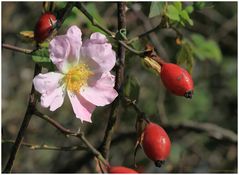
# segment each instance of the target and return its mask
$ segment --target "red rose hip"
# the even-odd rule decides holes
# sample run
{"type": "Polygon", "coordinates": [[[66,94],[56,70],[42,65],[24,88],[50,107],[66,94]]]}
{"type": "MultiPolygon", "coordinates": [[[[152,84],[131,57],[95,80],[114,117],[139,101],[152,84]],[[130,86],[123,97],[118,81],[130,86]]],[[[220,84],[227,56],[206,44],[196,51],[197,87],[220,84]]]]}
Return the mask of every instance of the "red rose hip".
{"type": "Polygon", "coordinates": [[[180,96],[184,96],[187,98],[192,98],[194,86],[193,81],[191,76],[186,70],[175,64],[169,63],[162,63],[161,66],[161,71],[160,75],[163,83],[166,88],[171,92],[176,95],[180,96]]]}
{"type": "Polygon", "coordinates": [[[113,166],[108,169],[108,173],[116,173],[121,174],[119,173],[123,174],[121,173],[128,174],[138,174],[138,172],[132,169],[126,167],[120,166],[113,166]]]}
{"type": "Polygon", "coordinates": [[[143,149],[148,158],[149,158],[154,161],[156,166],[159,167],[162,165],[169,155],[170,153],[171,146],[171,142],[167,134],[163,128],[158,125],[154,123],[148,123],[144,130],[143,144],[143,149]]]}
{"type": "Polygon", "coordinates": [[[35,27],[34,34],[34,39],[39,43],[43,42],[46,38],[50,36],[50,35],[53,30],[53,26],[56,22],[57,21],[55,16],[51,13],[49,12],[47,12],[43,14],[39,19],[35,27]]]}

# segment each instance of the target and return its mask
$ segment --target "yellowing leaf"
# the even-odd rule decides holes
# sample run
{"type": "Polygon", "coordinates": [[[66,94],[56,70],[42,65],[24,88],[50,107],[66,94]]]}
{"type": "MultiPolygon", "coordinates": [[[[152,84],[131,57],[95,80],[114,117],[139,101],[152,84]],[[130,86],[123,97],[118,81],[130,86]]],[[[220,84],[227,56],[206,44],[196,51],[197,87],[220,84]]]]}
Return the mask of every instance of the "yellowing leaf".
{"type": "Polygon", "coordinates": [[[29,39],[33,39],[34,37],[34,31],[21,31],[20,34],[21,36],[29,39]]]}
{"type": "Polygon", "coordinates": [[[151,58],[147,57],[145,57],[144,60],[144,62],[148,68],[150,68],[157,72],[159,75],[161,71],[161,67],[160,64],[156,62],[156,61],[151,58]]]}

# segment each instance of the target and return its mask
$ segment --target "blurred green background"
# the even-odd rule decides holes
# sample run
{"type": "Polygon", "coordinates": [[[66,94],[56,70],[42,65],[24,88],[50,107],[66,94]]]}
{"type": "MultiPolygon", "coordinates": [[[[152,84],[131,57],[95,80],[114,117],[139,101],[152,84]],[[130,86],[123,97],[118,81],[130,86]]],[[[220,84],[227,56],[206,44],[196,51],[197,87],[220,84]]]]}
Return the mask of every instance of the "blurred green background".
{"type": "MultiPolygon", "coordinates": [[[[197,49],[193,55],[193,65],[192,74],[195,85],[195,92],[192,100],[188,100],[182,97],[173,96],[165,90],[159,77],[149,71],[142,65],[139,57],[127,52],[126,57],[126,76],[134,77],[140,86],[138,105],[155,122],[160,124],[161,120],[177,123],[188,121],[212,123],[237,133],[237,2],[218,2],[212,3],[206,2],[203,9],[195,9],[190,16],[193,21],[194,25],[185,24],[185,26],[177,28],[187,39],[194,43],[197,49]],[[209,53],[204,55],[201,46],[213,40],[213,46],[209,53]],[[198,40],[196,35],[204,39],[200,44],[198,40]]],[[[237,144],[224,140],[218,140],[210,137],[205,133],[197,133],[192,130],[167,130],[172,142],[172,148],[170,156],[162,168],[157,168],[144,154],[142,150],[137,153],[137,164],[147,173],[173,173],[177,172],[186,173],[218,173],[222,172],[237,173],[237,144]]],[[[26,109],[31,85],[34,65],[30,56],[2,49],[2,139],[15,139],[26,109]]],[[[31,150],[25,147],[21,147],[16,158],[13,171],[19,173],[71,172],[84,173],[95,172],[95,160],[85,151],[66,152],[42,150],[31,150]]],[[[2,2],[2,43],[6,43],[29,49],[34,48],[34,44],[27,42],[20,37],[19,32],[26,30],[33,30],[36,22],[41,13],[42,2],[2,2]]],[[[131,109],[120,105],[120,120],[117,124],[117,128],[113,138],[113,144],[110,151],[110,164],[115,165],[124,165],[128,167],[133,167],[133,151],[136,138],[135,127],[136,113],[131,109]]],[[[67,127],[75,130],[81,125],[91,143],[97,147],[102,141],[107,123],[110,106],[98,107],[93,115],[92,124],[86,123],[82,125],[80,121],[74,117],[73,110],[67,100],[61,108],[52,113],[38,106],[39,109],[67,127]]],[[[33,116],[24,138],[25,142],[36,144],[43,144],[63,146],[78,145],[80,141],[73,138],[67,138],[43,120],[33,116]]],[[[147,43],[153,44],[161,57],[175,63],[181,47],[175,43],[176,36],[174,31],[170,29],[163,29],[155,32],[139,41],[135,42],[134,46],[138,49],[143,49],[147,43]]],[[[151,2],[128,2],[127,21],[127,30],[129,38],[133,37],[159,24],[159,17],[148,18],[151,2]]],[[[85,4],[87,8],[101,24],[113,31],[117,31],[117,3],[91,2],[85,4]]],[[[83,39],[88,38],[91,33],[99,30],[91,25],[81,12],[74,8],[72,12],[63,25],[59,32],[63,34],[71,24],[77,25],[82,29],[83,39]]],[[[2,168],[6,164],[12,145],[5,142],[2,146],[2,168]]],[[[62,2],[56,3],[56,10],[64,7],[66,3],[62,2]]],[[[192,5],[192,2],[184,2],[182,6],[192,5]]]]}

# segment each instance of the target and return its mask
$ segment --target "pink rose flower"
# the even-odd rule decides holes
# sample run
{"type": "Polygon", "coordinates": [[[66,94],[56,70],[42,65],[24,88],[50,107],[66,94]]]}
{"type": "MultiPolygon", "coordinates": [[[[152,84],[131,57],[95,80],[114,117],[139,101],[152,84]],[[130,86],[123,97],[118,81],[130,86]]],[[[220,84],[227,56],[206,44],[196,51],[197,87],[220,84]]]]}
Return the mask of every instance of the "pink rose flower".
{"type": "Polygon", "coordinates": [[[50,111],[54,111],[63,104],[65,95],[67,93],[73,108],[76,117],[83,121],[91,122],[91,116],[96,106],[104,106],[111,103],[118,95],[117,91],[114,88],[115,80],[115,76],[110,73],[110,70],[114,67],[116,60],[116,56],[110,43],[107,43],[107,39],[102,33],[93,33],[88,40],[86,40],[82,45],[81,30],[76,26],[71,26],[65,35],[56,36],[50,43],[49,48],[51,62],[52,61],[59,71],[37,75],[33,80],[34,87],[41,95],[41,106],[46,108],[50,107],[50,111]]]}

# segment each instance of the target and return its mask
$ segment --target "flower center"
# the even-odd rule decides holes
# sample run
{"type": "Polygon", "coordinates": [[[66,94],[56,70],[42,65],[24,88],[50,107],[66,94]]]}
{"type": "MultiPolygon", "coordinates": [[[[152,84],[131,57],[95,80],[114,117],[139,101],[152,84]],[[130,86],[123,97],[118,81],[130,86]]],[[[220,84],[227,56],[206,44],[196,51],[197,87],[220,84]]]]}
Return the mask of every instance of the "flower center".
{"type": "Polygon", "coordinates": [[[85,64],[81,63],[71,68],[65,76],[64,79],[65,84],[66,82],[67,88],[70,91],[76,92],[79,91],[82,86],[86,85],[88,78],[94,74],[90,71],[89,67],[85,64]]]}

